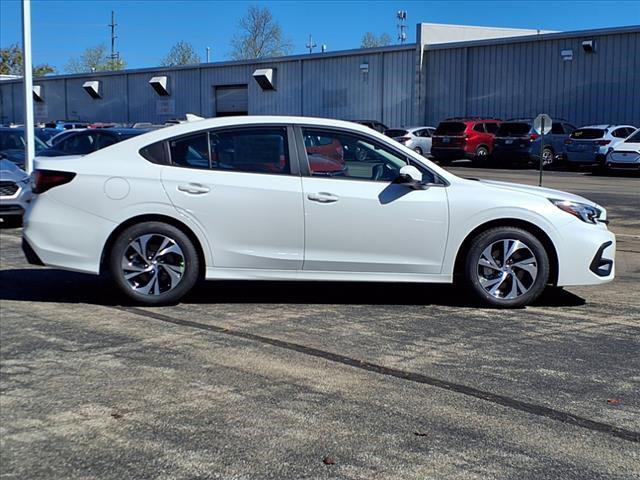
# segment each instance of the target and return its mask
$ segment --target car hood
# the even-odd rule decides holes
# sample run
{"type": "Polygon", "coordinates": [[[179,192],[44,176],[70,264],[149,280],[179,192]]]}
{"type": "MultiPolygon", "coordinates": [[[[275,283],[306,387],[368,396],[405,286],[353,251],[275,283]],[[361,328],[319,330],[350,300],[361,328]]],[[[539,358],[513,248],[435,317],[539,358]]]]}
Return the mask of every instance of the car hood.
{"type": "Polygon", "coordinates": [[[578,202],[597,207],[602,209],[602,207],[590,200],[578,195],[558,190],[547,188],[514,183],[489,180],[477,180],[482,184],[503,190],[525,193],[548,199],[550,198],[578,202]]]}
{"type": "Polygon", "coordinates": [[[12,162],[3,158],[0,162],[0,180],[18,182],[23,180],[28,177],[27,173],[12,162]]]}

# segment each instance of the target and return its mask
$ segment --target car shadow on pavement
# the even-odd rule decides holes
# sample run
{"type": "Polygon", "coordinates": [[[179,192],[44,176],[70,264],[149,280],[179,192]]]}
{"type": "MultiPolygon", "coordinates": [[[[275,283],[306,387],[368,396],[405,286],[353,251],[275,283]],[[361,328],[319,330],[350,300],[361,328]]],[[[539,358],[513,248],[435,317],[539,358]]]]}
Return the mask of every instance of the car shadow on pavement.
{"type": "MultiPolygon", "coordinates": [[[[183,299],[182,303],[207,304],[242,303],[289,304],[353,304],[376,305],[435,305],[459,307],[474,307],[478,306],[463,288],[450,285],[399,283],[347,282],[235,281],[206,281],[199,284],[183,299]]],[[[0,300],[66,303],[83,303],[109,306],[133,304],[105,278],[96,276],[54,269],[32,268],[0,270],[0,300]]],[[[563,289],[547,289],[534,305],[539,306],[579,306],[585,304],[585,299],[563,289]]]]}

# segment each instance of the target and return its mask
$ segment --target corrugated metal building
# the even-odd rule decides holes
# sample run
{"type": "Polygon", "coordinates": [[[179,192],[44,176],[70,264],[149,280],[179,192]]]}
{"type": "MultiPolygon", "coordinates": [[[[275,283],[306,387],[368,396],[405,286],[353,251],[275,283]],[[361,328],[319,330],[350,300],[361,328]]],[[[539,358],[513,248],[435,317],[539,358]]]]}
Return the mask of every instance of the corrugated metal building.
{"type": "MultiPolygon", "coordinates": [[[[531,34],[531,31],[504,31],[508,38],[492,38],[501,34],[495,29],[475,36],[489,39],[451,42],[446,35],[434,35],[434,25],[418,24],[417,44],[287,57],[257,61],[216,63],[174,68],[159,68],[39,78],[33,82],[39,89],[39,101],[35,102],[36,121],[63,119],[110,122],[161,122],[193,113],[208,117],[238,113],[303,115],[350,119],[376,119],[390,126],[417,124],[435,125],[444,117],[468,115],[506,118],[536,115],[545,112],[580,125],[591,123],[628,123],[640,125],[640,26],[576,32],[531,34]],[[255,69],[273,69],[275,90],[265,90],[252,78],[255,69]],[[166,77],[166,95],[159,95],[149,82],[152,77],[166,77]],[[99,98],[93,98],[82,86],[91,81],[99,82],[99,98]]],[[[22,85],[19,80],[0,81],[0,123],[21,122],[23,117],[22,85]]]]}

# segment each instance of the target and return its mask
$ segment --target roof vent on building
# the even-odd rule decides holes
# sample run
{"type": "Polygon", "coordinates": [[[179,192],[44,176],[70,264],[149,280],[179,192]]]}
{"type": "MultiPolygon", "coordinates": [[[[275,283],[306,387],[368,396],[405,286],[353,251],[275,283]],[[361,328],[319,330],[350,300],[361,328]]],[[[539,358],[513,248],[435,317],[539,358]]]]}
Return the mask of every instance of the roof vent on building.
{"type": "Polygon", "coordinates": [[[155,91],[159,96],[170,96],[169,87],[169,80],[167,76],[158,76],[152,77],[149,81],[149,83],[155,91]]]}
{"type": "Polygon", "coordinates": [[[253,74],[253,76],[256,81],[263,90],[275,90],[275,73],[276,69],[268,68],[266,69],[256,69],[253,74]]]}
{"type": "Polygon", "coordinates": [[[94,99],[99,99],[101,98],[100,89],[100,81],[87,81],[83,83],[83,89],[94,99]]]}
{"type": "Polygon", "coordinates": [[[44,100],[44,94],[42,86],[38,85],[33,85],[32,89],[33,91],[33,100],[37,102],[43,102],[44,100]]]}

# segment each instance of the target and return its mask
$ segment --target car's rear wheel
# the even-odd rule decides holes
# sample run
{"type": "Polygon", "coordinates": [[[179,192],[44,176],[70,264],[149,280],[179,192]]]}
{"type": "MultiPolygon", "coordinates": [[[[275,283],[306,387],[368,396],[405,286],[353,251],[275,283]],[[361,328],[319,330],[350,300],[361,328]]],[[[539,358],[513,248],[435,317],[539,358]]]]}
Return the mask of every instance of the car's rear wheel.
{"type": "Polygon", "coordinates": [[[414,150],[417,154],[422,155],[423,155],[423,152],[421,148],[419,147],[415,147],[414,150]]]}
{"type": "Polygon", "coordinates": [[[477,147],[475,154],[472,161],[475,166],[486,166],[489,164],[490,154],[488,147],[482,145],[477,147]]]}
{"type": "Polygon", "coordinates": [[[110,253],[109,261],[110,273],[116,285],[123,293],[136,302],[148,305],[170,304],[179,301],[196,283],[199,275],[200,263],[196,249],[189,237],[181,230],[171,225],[160,222],[144,222],[125,229],[117,238],[110,253]]]}
{"type": "Polygon", "coordinates": [[[550,169],[554,167],[556,163],[555,160],[555,155],[553,149],[549,147],[544,147],[542,153],[542,162],[543,168],[548,169],[550,169]]]}
{"type": "Polygon", "coordinates": [[[483,232],[472,240],[465,262],[465,279],[473,295],[482,302],[495,307],[511,308],[525,306],[538,298],[545,288],[549,275],[549,259],[543,244],[528,231],[513,227],[498,227],[483,232]]]}

